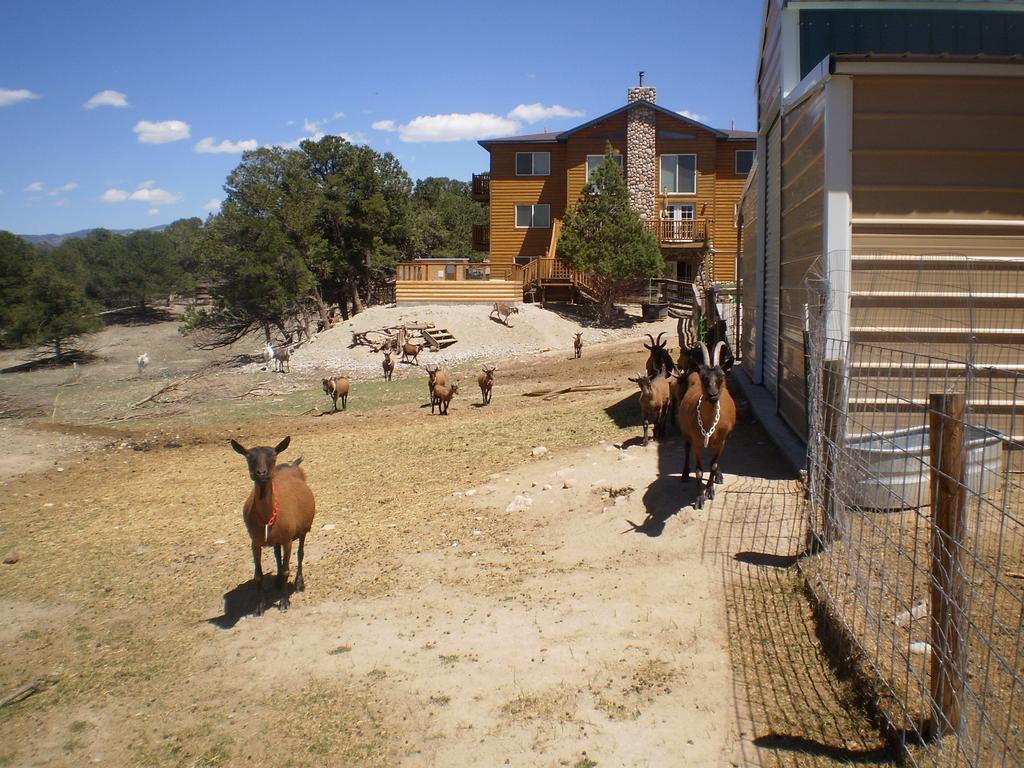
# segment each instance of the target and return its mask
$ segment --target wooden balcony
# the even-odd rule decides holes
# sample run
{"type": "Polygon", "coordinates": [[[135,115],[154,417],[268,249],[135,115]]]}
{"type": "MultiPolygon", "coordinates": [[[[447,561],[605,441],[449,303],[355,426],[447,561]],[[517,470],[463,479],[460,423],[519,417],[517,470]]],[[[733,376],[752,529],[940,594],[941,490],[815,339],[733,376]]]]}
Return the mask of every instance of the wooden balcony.
{"type": "Polygon", "coordinates": [[[473,174],[472,179],[472,185],[471,195],[474,200],[485,203],[489,203],[490,191],[490,177],[488,172],[484,174],[473,174]]]}
{"type": "Polygon", "coordinates": [[[490,244],[489,233],[489,225],[478,225],[474,224],[472,227],[472,247],[474,251],[481,252],[488,252],[490,244]]]}
{"type": "Polygon", "coordinates": [[[650,219],[644,220],[644,226],[646,230],[652,233],[661,245],[671,247],[703,246],[707,242],[709,233],[713,225],[713,219],[699,218],[697,219],[650,219]]]}

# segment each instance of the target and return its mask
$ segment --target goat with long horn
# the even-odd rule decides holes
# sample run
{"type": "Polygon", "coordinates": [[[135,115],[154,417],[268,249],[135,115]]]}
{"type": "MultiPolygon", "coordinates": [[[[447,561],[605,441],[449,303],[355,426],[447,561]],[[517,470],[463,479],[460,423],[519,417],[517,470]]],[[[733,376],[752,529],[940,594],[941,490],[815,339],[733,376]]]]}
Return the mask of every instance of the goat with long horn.
{"type": "Polygon", "coordinates": [[[689,375],[688,386],[680,402],[677,413],[677,420],[685,441],[684,465],[682,477],[683,483],[689,480],[691,446],[694,453],[698,486],[698,495],[694,505],[698,509],[703,508],[704,498],[714,500],[714,484],[723,482],[719,462],[722,452],[736,421],[735,404],[728,390],[725,371],[719,359],[726,342],[719,341],[710,355],[706,343],[699,343],[702,360],[697,366],[696,372],[689,375]],[[702,490],[699,486],[703,481],[703,469],[702,454],[705,450],[711,452],[708,483],[702,490]]]}

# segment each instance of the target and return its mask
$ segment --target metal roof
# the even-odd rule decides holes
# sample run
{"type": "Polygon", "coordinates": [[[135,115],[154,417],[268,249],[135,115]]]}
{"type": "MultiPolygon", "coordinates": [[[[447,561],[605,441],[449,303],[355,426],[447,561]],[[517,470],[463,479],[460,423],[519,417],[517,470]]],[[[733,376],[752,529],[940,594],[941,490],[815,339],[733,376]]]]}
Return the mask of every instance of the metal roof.
{"type": "Polygon", "coordinates": [[[714,134],[719,140],[732,141],[756,138],[756,132],[717,129],[646,100],[639,100],[625,105],[582,124],[561,132],[553,132],[479,140],[478,144],[486,149],[495,144],[526,143],[564,143],[573,134],[626,111],[635,105],[643,105],[672,118],[714,134]]]}

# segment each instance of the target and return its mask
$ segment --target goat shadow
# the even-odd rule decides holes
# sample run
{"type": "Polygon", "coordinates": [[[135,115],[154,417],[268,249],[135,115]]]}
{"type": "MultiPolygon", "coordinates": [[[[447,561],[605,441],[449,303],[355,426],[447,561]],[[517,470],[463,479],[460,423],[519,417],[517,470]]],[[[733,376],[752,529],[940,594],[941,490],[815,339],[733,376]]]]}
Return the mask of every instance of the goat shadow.
{"type": "Polygon", "coordinates": [[[488,317],[491,321],[501,325],[507,328],[512,328],[514,327],[504,322],[500,319],[493,315],[488,317]]]}
{"type": "MultiPolygon", "coordinates": [[[[248,579],[227,592],[223,594],[224,608],[221,615],[207,619],[207,622],[221,629],[232,629],[243,616],[254,615],[257,604],[257,593],[254,579],[248,579]]],[[[282,592],[276,586],[276,573],[265,573],[263,577],[264,612],[279,605],[282,592]]],[[[294,591],[290,582],[286,587],[289,595],[294,591]]]]}

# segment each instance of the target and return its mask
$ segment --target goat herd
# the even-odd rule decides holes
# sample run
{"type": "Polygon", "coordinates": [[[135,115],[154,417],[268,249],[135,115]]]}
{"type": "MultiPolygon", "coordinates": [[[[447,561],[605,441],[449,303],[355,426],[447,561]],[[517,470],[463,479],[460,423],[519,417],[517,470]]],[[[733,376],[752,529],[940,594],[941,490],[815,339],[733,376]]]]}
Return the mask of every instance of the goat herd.
{"type": "MultiPolygon", "coordinates": [[[[705,499],[715,499],[715,484],[723,481],[718,461],[736,421],[736,406],[727,388],[726,377],[735,360],[724,340],[717,343],[711,353],[705,343],[682,343],[678,360],[673,360],[662,338],[664,331],[656,339],[648,333],[646,373],[628,379],[639,386],[644,446],[648,444],[648,429],[659,440],[674,417],[685,441],[682,481],[689,482],[691,449],[694,454],[698,487],[694,507],[701,509],[705,499]],[[703,451],[711,451],[708,481],[703,488],[703,451]]],[[[231,447],[246,458],[253,487],[243,509],[243,517],[251,542],[257,598],[256,615],[263,614],[262,547],[273,547],[277,568],[276,585],[281,595],[280,610],[288,609],[288,579],[293,542],[298,540],[295,592],[305,589],[302,571],[305,537],[311,529],[316,503],[298,459],[290,463],[277,464],[277,457],[290,445],[289,436],[273,448],[262,446],[248,449],[231,439],[231,447]]],[[[459,392],[458,381],[450,381],[446,372],[427,366],[428,390],[432,411],[446,416],[452,397],[459,392]]],[[[347,408],[350,381],[345,376],[323,379],[323,391],[333,399],[334,411],[347,408]]],[[[477,378],[484,406],[490,403],[496,367],[483,367],[477,378]]],[[[382,365],[385,381],[390,381],[395,367],[390,351],[385,351],[382,365]]],[[[581,333],[573,339],[574,358],[581,358],[583,344],[581,333]]],[[[287,360],[271,356],[280,363],[287,364],[287,360]]]]}

